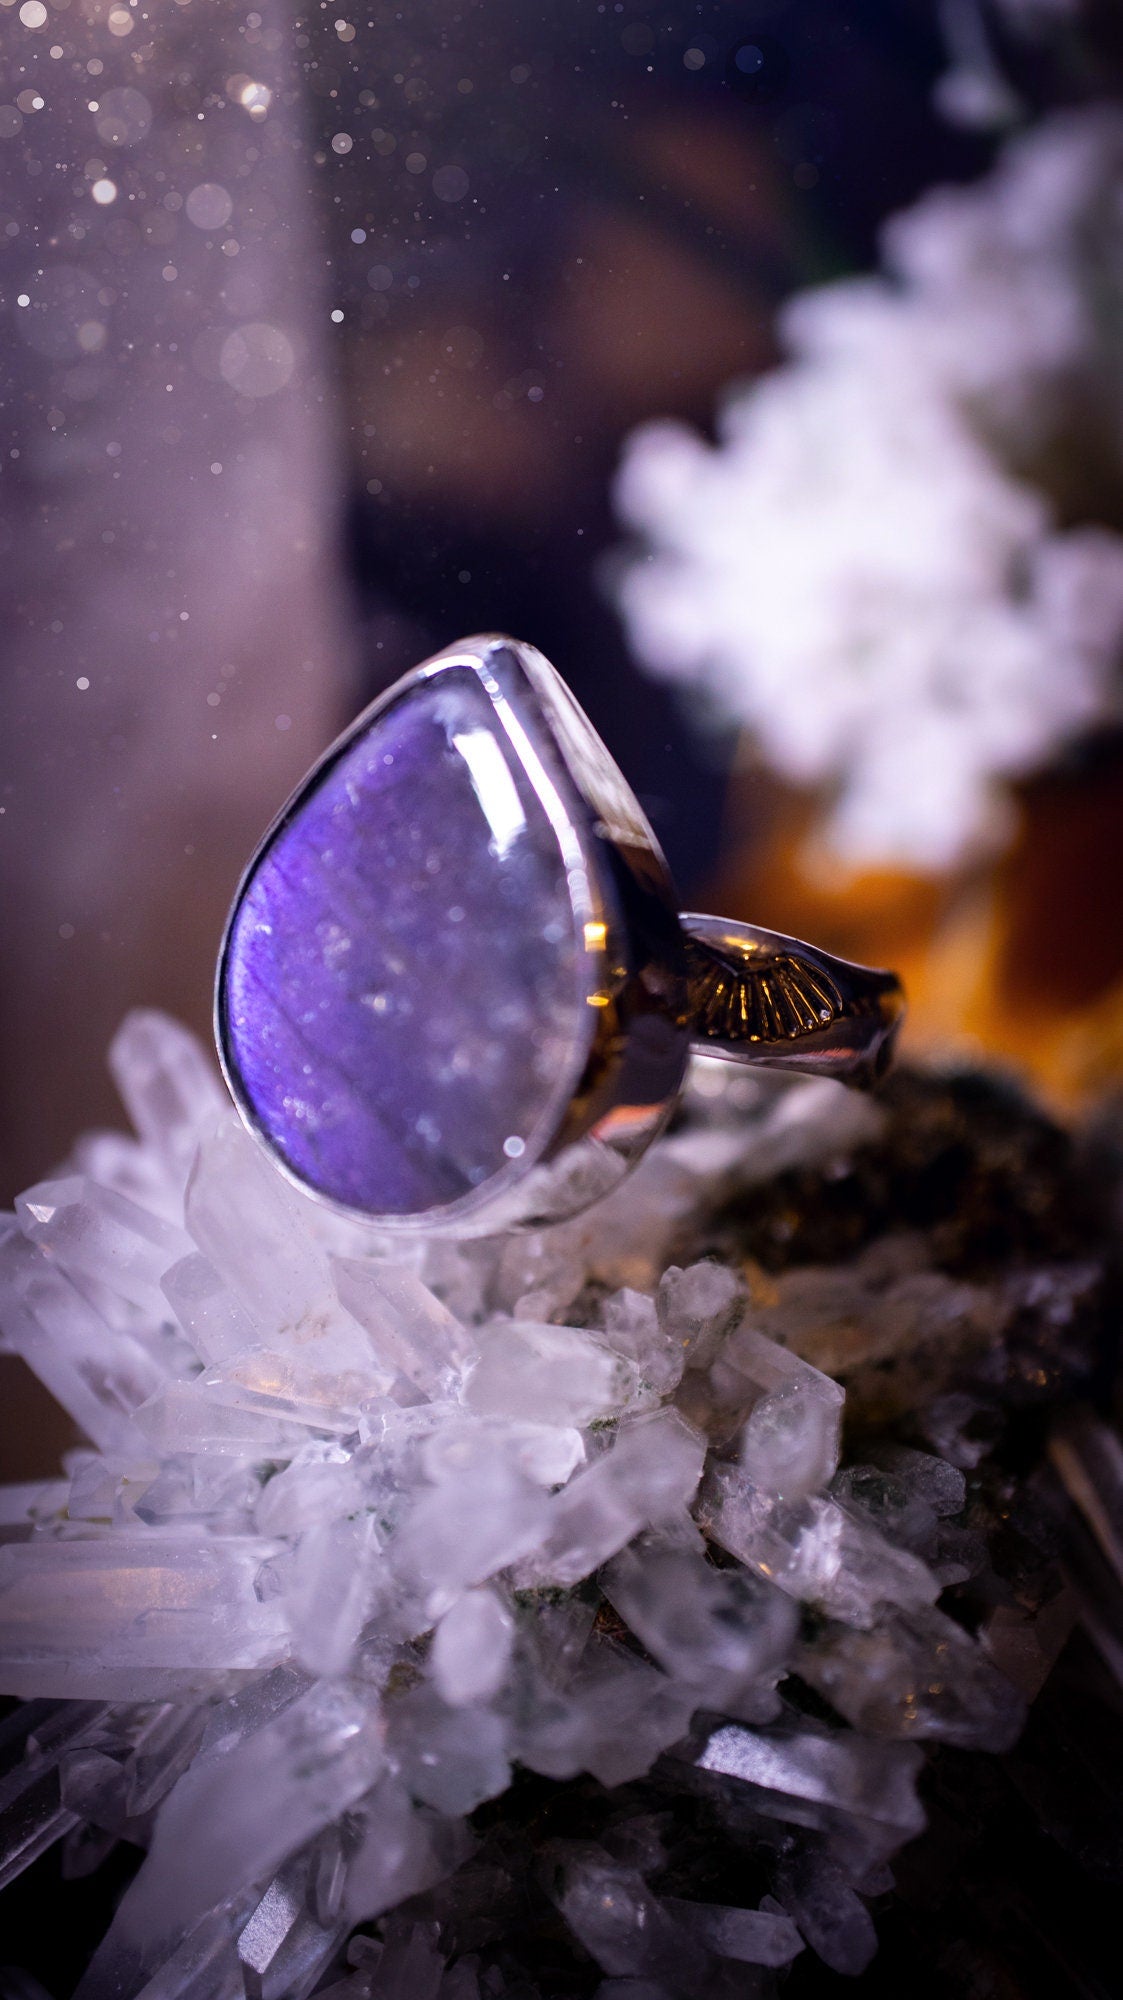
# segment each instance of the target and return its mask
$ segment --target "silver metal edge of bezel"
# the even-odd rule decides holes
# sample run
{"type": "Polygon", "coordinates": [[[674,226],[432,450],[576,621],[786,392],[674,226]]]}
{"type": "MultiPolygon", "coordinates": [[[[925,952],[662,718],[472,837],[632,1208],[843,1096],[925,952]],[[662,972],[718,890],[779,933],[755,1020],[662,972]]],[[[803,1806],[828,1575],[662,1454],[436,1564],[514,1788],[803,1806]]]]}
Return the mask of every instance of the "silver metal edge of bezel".
{"type": "MultiPolygon", "coordinates": [[[[363,709],[318,757],[265,830],[238,879],[219,945],[214,996],[214,1037],[220,1068],[240,1120],[288,1184],[323,1210],[381,1236],[415,1237],[422,1234],[462,1237],[496,1233],[507,1228],[559,1220],[584,1208],[623,1176],[665,1124],[678,1097],[681,1079],[651,1111],[649,1120],[625,1134],[563,1136],[572,1109],[577,1082],[597,1054],[623,1074],[625,1056],[607,1057],[608,1030],[599,1008],[591,1005],[592,1031],[564,1086],[543,1112],[524,1156],[454,1202],[410,1215],[379,1215],[344,1205],[312,1186],[279,1153],[245,1098],[227,1039],[224,1003],[225,971],[233,926],[245,891],[264,853],[324,770],[374,721],[412,688],[459,666],[475,671],[554,829],[568,867],[567,844],[579,855],[589,898],[588,914],[579,912],[571,883],[570,897],[575,925],[599,921],[605,923],[605,941],[598,950],[586,950],[589,973],[585,998],[604,989],[610,964],[620,957],[622,914],[606,897],[602,847],[615,845],[595,822],[595,803],[588,801],[566,753],[564,713],[543,700],[541,668],[556,672],[537,650],[502,634],[483,634],[460,641],[409,670],[363,709]],[[534,703],[530,713],[549,752],[557,758],[580,811],[578,816],[555,786],[549,800],[514,743],[509,725],[513,712],[509,691],[503,690],[497,652],[511,656],[534,703]],[[585,1152],[590,1167],[603,1163],[605,1186],[548,1215],[542,1215],[541,1178],[563,1151],[568,1161],[585,1152]]],[[[637,834],[644,833],[644,852],[665,875],[667,865],[637,805],[637,834]]],[[[539,758],[544,745],[540,741],[532,745],[539,758]]]]}

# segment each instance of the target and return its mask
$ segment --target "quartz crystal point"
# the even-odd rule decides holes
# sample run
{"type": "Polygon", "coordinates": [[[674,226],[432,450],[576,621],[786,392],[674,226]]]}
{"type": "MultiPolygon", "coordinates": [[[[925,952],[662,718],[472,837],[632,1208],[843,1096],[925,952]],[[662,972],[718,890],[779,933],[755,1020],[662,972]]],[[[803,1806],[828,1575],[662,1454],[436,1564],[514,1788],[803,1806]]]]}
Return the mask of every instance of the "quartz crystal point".
{"type": "Polygon", "coordinates": [[[791,1920],[780,1911],[756,1910],[692,1902],[673,1897],[664,1897],[663,1907],[675,1922],[719,1957],[745,1963],[776,1967],[788,1964],[803,1950],[803,1941],[791,1920]]]}
{"type": "Polygon", "coordinates": [[[62,1705],[54,1711],[54,1727],[36,1735],[33,1718],[45,1718],[46,1704],[31,1705],[0,1723],[0,1889],[4,1888],[76,1824],[76,1817],[62,1803],[58,1765],[70,1739],[83,1735],[94,1718],[88,1705],[74,1702],[62,1705]]]}
{"type": "Polygon", "coordinates": [[[673,1515],[689,1502],[699,1482],[705,1457],[702,1440],[676,1411],[668,1409],[622,1428],[613,1446],[566,1485],[551,1501],[546,1532],[528,1572],[544,1583],[574,1585],[621,1549],[642,1527],[673,1515]]]}
{"type": "Polygon", "coordinates": [[[334,1279],[340,1301],[367,1334],[373,1354],[386,1367],[403,1375],[425,1396],[441,1395],[456,1383],[475,1352],[475,1343],[460,1323],[413,1271],[397,1265],[338,1257],[333,1260],[334,1279]]]}
{"type": "Polygon", "coordinates": [[[514,1621],[496,1591],[485,1589],[469,1590],[451,1606],[437,1626],[433,1641],[432,1664],[435,1683],[445,1702],[454,1708],[487,1701],[497,1694],[505,1681],[514,1639],[514,1621]]]}
{"type": "Polygon", "coordinates": [[[433,1431],[421,1450],[421,1463],[427,1477],[436,1480],[452,1474],[485,1456],[499,1455],[526,1478],[546,1488],[562,1487],[587,1456],[583,1433],[571,1425],[547,1424],[483,1417],[451,1405],[445,1412],[445,1421],[433,1431]]]}
{"type": "Polygon", "coordinates": [[[146,1979],[143,1957],[110,1932],[76,1991],[75,2000],[120,2000],[120,1996],[135,1994],[137,2000],[245,2000],[245,1985],[235,1946],[237,1923],[244,1918],[250,1898],[236,1898],[200,1920],[146,1979]]]}
{"type": "Polygon", "coordinates": [[[459,1476],[442,1478],[431,1488],[422,1490],[394,1538],[392,1555],[396,1571],[405,1585],[414,1580],[433,1593],[454,1592],[482,1582],[543,1543],[551,1516],[551,1504],[541,1489],[498,1456],[471,1464],[459,1476]]]}
{"type": "Polygon", "coordinates": [[[402,1924],[390,1926],[390,1934],[378,1958],[369,1992],[380,2000],[440,2000],[444,1993],[444,1957],[427,1926],[402,1924]]]}
{"type": "Polygon", "coordinates": [[[786,1501],[799,1502],[825,1485],[838,1463],[840,1422],[844,1397],[841,1387],[828,1376],[746,1326],[724,1346],[722,1362],[749,1383],[757,1396],[740,1437],[740,1461],[753,1485],[786,1501]]]}
{"type": "Polygon", "coordinates": [[[822,1608],[828,1615],[861,1627],[873,1624],[879,1607],[886,1603],[918,1608],[932,1604],[940,1591],[935,1577],[916,1557],[888,1543],[870,1526],[818,1494],[793,1505],[755,1486],[739,1468],[718,1462],[710,1471],[702,1504],[711,1535],[720,1545],[789,1595],[822,1608]]]}
{"type": "Polygon", "coordinates": [[[160,1280],[167,1268],[192,1247],[184,1233],[127,1197],[78,1175],[40,1184],[18,1198],[17,1212],[24,1235],[81,1288],[84,1281],[93,1282],[138,1307],[158,1310],[160,1280]]]}
{"type": "Polygon", "coordinates": [[[622,1785],[646,1773],[660,1753],[683,1738],[698,1700],[698,1689],[681,1685],[627,1652],[606,1648],[558,1689],[544,1674],[518,1689],[520,1699],[514,1715],[514,1749],[518,1759],[532,1770],[561,1779],[586,1770],[607,1786],[622,1785]]]}
{"type": "Polygon", "coordinates": [[[712,1707],[718,1691],[726,1693],[781,1666],[792,1644],[798,1620],[794,1605],[779,1589],[739,1568],[719,1570],[706,1561],[698,1546],[662,1547],[657,1542],[651,1547],[634,1544],[622,1552],[603,1573],[602,1587],[609,1600],[665,1671],[698,1688],[699,1699],[712,1707]]]}
{"type": "Polygon", "coordinates": [[[137,1414],[137,1425],[150,1447],[165,1456],[188,1454],[223,1456],[244,1461],[249,1459],[282,1461],[293,1457],[315,1434],[329,1435],[336,1426],[331,1422],[305,1421],[255,1406],[253,1398],[210,1393],[215,1386],[200,1378],[190,1382],[174,1382],[150,1399],[137,1414]]]}
{"type": "Polygon", "coordinates": [[[205,1140],[192,1173],[186,1200],[186,1220],[194,1246],[204,1253],[259,1330],[258,1341],[264,1347],[283,1350],[295,1344],[317,1355],[326,1352],[337,1367],[344,1360],[359,1368],[372,1366],[370,1343],[336,1297],[327,1252],[313,1234],[310,1203],[287,1186],[252,1140],[229,1115],[205,1140]]]}
{"type": "Polygon", "coordinates": [[[21,1357],[90,1440],[103,1451],[143,1450],[143,1440],[133,1421],[134,1413],[161,1385],[163,1375],[147,1349],[131,1333],[111,1326],[47,1257],[15,1231],[0,1239],[0,1319],[9,1348],[21,1357]]]}
{"type": "Polygon", "coordinates": [[[341,1442],[324,1439],[304,1443],[288,1465],[275,1470],[263,1488],[254,1487],[255,1524],[262,1534],[294,1537],[345,1518],[350,1520],[365,1511],[366,1489],[352,1452],[341,1442]]]}
{"type": "Polygon", "coordinates": [[[11,1545],[0,1550],[0,1693],[136,1700],[183,1692],[233,1672],[259,1669],[284,1655],[286,1640],[279,1606],[261,1603],[254,1586],[265,1562],[277,1552],[277,1545],[255,1538],[165,1538],[141,1535],[11,1545]]]}
{"type": "Polygon", "coordinates": [[[220,1365],[234,1359],[261,1342],[260,1329],[210,1262],[195,1250],[168,1268],[161,1280],[161,1288],[188,1340],[204,1362],[220,1365]]]}
{"type": "Polygon", "coordinates": [[[283,1569],[282,1599],[296,1658],[307,1670],[333,1678],[348,1672],[363,1626],[389,1594],[389,1575],[381,1560],[374,1522],[368,1511],[360,1511],[353,1517],[333,1520],[305,1529],[283,1569]]]}
{"type": "Polygon", "coordinates": [[[686,1269],[672,1267],[662,1276],[657,1295],[658,1320],[665,1336],[681,1349],[687,1366],[704,1368],[715,1359],[720,1344],[743,1314],[747,1300],[744,1282],[730,1268],[711,1262],[701,1262],[686,1269]]]}
{"type": "Polygon", "coordinates": [[[413,1802],[399,1778],[388,1772],[368,1795],[355,1817],[359,1824],[356,1846],[348,1865],[343,1902],[344,1913],[352,1923],[375,1917],[425,1890],[459,1867],[476,1843],[462,1821],[447,1818],[413,1802]]]}
{"type": "Polygon", "coordinates": [[[547,1885],[569,1925],[604,1973],[629,1975],[657,1973],[669,1981],[672,1990],[702,1990],[712,1963],[703,1941],[678,1926],[637,1871],[622,1866],[597,1847],[560,1842],[543,1858],[547,1885]]]}
{"type": "Polygon", "coordinates": [[[1024,1703],[1016,1690],[997,1668],[979,1643],[934,1606],[899,1609],[864,1631],[831,1624],[803,1649],[800,1671],[854,1726],[873,1735],[943,1742],[965,1748],[1008,1748],[1016,1741],[1024,1721],[1024,1703]]]}
{"type": "Polygon", "coordinates": [[[753,1788],[764,1807],[782,1819],[790,1815],[797,1824],[831,1824],[830,1815],[848,1815],[892,1829],[901,1839],[918,1832],[925,1820],[916,1792],[916,1777],[922,1760],[918,1751],[910,1746],[875,1743],[842,1731],[831,1732],[802,1722],[788,1721],[762,1731],[731,1723],[717,1728],[702,1742],[694,1760],[696,1770],[722,1783],[726,1791],[753,1788]],[[806,1817],[806,1808],[816,1808],[828,1818],[806,1817]]]}
{"type": "Polygon", "coordinates": [[[621,1410],[636,1391],[636,1368],[600,1338],[574,1328],[500,1320],[481,1330],[479,1359],[468,1383],[466,1398],[469,1407],[481,1414],[564,1423],[580,1428],[621,1410]]]}
{"type": "Polygon", "coordinates": [[[179,1182],[185,1180],[203,1134],[229,1111],[215,1067],[204,1056],[195,1038],[173,1021],[153,1010],[134,1010],[126,1018],[109,1048],[109,1067],[119,1093],[138,1136],[179,1182]]]}
{"type": "Polygon", "coordinates": [[[175,1787],[163,1809],[147,1861],[121,1906],[116,1922],[123,1936],[145,1944],[171,1935],[241,1889],[268,1876],[287,1856],[354,1804],[370,1789],[383,1761],[382,1728],[376,1707],[356,1694],[328,1683],[311,1688],[258,1727],[231,1743],[219,1739],[209,1745],[175,1787]]]}
{"type": "Polygon", "coordinates": [[[500,1716],[483,1706],[449,1706],[432,1686],[422,1685],[403,1695],[391,1706],[386,1755],[411,1797],[449,1817],[467,1815],[479,1805],[505,1791],[511,1779],[508,1730],[500,1716]]]}
{"type": "Polygon", "coordinates": [[[321,1923],[308,1907],[309,1856],[302,1856],[274,1877],[237,1937],[237,1952],[244,1984],[245,2000],[305,2000],[345,1940],[348,1927],[344,1921],[321,1923]]]}
{"type": "Polygon", "coordinates": [[[814,1854],[792,1862],[781,1872],[777,1885],[780,1901],[823,1962],[835,1972],[854,1977],[865,1970],[876,1953],[877,1941],[872,1918],[866,1906],[847,1881],[843,1870],[827,1856],[814,1854]]]}

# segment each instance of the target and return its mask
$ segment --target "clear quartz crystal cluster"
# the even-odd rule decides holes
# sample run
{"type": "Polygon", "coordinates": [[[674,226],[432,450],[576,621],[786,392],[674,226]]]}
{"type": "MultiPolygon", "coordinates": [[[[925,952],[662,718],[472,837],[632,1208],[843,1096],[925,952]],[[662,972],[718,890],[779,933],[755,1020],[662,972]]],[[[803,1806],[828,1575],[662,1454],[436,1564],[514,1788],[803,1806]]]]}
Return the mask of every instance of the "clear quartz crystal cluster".
{"type": "Polygon", "coordinates": [[[974,1632],[940,1606],[941,1591],[978,1571],[986,1553],[965,1520],[966,1476],[981,1455],[948,1393],[929,1422],[945,1453],[896,1442],[839,1468],[844,1389],[807,1355],[859,1369],[918,1342],[993,1352],[1009,1302],[920,1265],[914,1247],[758,1284],[716,1258],[675,1259],[708,1211],[876,1144],[882,1111],[831,1084],[763,1085],[703,1064],[686,1119],[607,1204],[553,1231],[470,1243],[371,1241],[294,1192],[236,1121],[199,1046],[170,1020],[134,1014],[112,1048],[112,1067],[138,1136],[91,1135],[57,1177],[27,1191],[0,1233],[0,1329],[84,1434],[59,1479],[0,1492],[0,1693],[27,1698],[0,1750],[0,1880],[61,1839],[69,1873],[87,1872],[121,1839],[147,1851],[79,1988],[79,2000],[491,2000],[549,1992],[644,2000],[765,1994],[805,1947],[838,1972],[858,1973],[876,1950],[869,1900],[891,1885],[891,1857],[924,1826],[916,1781],[928,1747],[1009,1748],[1050,1646],[1023,1602],[974,1632]],[[742,1857],[724,1894],[669,1871],[678,1809],[707,1826],[706,1849],[742,1857]],[[510,1944],[528,1925],[569,1972],[540,1986],[510,1944]],[[583,1810],[538,1824],[534,1804],[567,1782],[583,1810]]]}

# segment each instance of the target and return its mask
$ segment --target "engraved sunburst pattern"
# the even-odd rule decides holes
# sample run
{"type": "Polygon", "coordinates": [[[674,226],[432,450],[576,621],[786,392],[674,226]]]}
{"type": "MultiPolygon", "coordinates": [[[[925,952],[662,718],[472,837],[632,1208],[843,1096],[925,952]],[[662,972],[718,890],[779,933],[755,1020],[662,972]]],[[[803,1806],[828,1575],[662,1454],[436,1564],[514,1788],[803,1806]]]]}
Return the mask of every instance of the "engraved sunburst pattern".
{"type": "Polygon", "coordinates": [[[854,1012],[853,999],[848,1005],[838,985],[822,967],[790,951],[770,953],[762,949],[750,958],[725,956],[711,947],[702,950],[693,940],[687,940],[695,1040],[793,1041],[823,1029],[846,1012],[854,1012]]]}

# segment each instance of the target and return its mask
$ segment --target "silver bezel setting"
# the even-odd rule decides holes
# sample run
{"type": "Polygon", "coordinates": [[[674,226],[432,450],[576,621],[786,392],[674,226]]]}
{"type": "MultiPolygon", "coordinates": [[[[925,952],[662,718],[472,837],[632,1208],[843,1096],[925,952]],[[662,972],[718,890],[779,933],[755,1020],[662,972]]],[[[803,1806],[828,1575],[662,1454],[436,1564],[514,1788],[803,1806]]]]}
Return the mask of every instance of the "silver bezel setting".
{"type": "Polygon", "coordinates": [[[459,643],[413,669],[367,707],[324,752],[268,828],[240,878],[220,946],[215,997],[215,1039],[222,1071],[242,1122],[288,1181],[325,1209],[387,1236],[478,1235],[559,1221],[598,1200],[628,1172],[664,1126],[679,1096],[690,1047],[686,947],[671,879],[654,833],[616,765],[557,672],[535,648],[501,635],[483,635],[459,643]],[[405,695],[445,673],[466,669],[475,675],[559,842],[585,983],[588,1032],[530,1137],[523,1155],[450,1204],[410,1214],[375,1214],[342,1206],[301,1177],[261,1126],[242,1082],[226,1016],[226,974],[233,926],[248,884],[274,841],[344,751],[405,695]]]}

